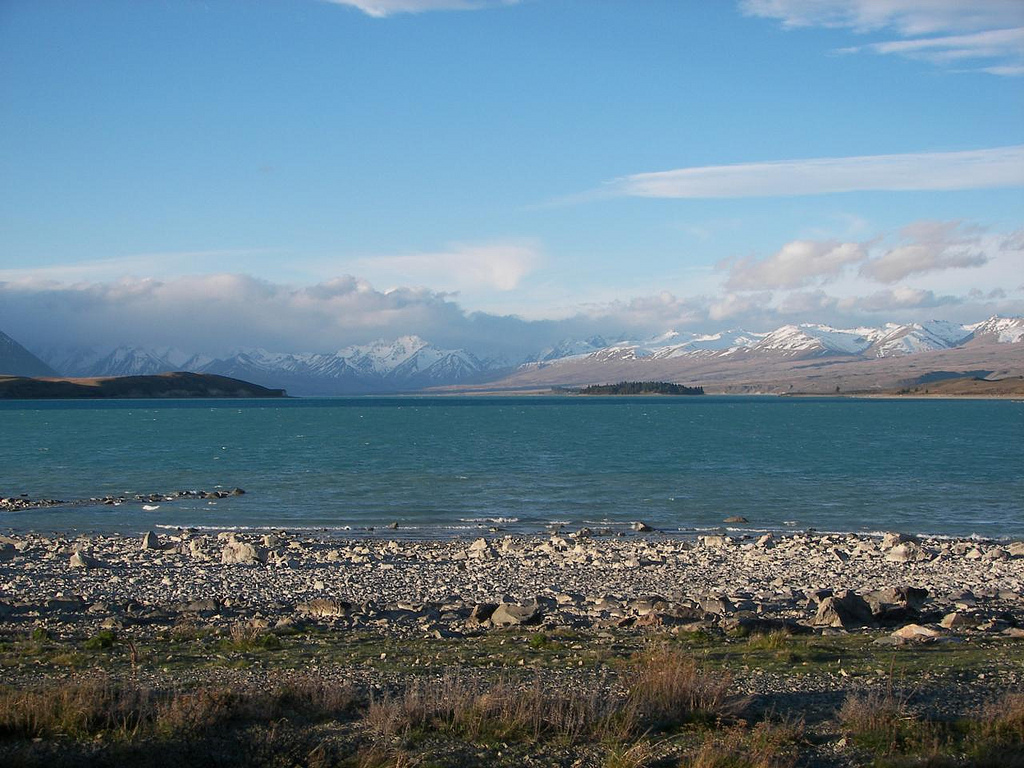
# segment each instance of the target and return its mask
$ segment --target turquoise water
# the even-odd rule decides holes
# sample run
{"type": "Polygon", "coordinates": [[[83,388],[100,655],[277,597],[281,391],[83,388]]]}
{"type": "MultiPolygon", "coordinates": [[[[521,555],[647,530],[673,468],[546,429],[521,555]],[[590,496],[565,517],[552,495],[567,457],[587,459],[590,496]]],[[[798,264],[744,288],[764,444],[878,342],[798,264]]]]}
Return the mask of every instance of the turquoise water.
{"type": "Polygon", "coordinates": [[[745,515],[754,529],[887,530],[994,537],[1024,535],[1024,403],[1005,401],[918,401],[713,397],[688,398],[373,398],[222,401],[0,402],[0,495],[63,498],[241,486],[245,496],[215,501],[179,500],[147,512],[139,505],[57,508],[0,514],[0,529],[141,531],[162,526],[324,528],[351,532],[397,521],[404,536],[470,535],[493,524],[510,531],[535,531],[557,521],[572,526],[624,525],[640,519],[660,529],[689,531],[717,527],[729,515],[745,515]]]}

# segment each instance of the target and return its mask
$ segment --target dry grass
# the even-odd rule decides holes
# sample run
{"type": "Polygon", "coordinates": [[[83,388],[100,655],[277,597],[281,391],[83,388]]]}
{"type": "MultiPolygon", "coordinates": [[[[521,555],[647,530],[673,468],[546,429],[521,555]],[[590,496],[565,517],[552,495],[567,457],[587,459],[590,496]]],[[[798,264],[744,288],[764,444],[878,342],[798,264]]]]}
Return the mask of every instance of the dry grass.
{"type": "Polygon", "coordinates": [[[604,768],[644,768],[652,764],[659,755],[656,745],[646,740],[642,740],[634,743],[614,746],[608,751],[604,763],[604,768]]]}
{"type": "Polygon", "coordinates": [[[628,692],[625,708],[643,730],[670,730],[686,723],[699,722],[712,722],[722,717],[736,714],[744,703],[728,694],[732,681],[729,675],[719,672],[713,674],[700,667],[692,657],[668,647],[658,647],[648,651],[635,659],[625,675],[628,692]]]}
{"type": "Polygon", "coordinates": [[[537,740],[553,738],[572,744],[592,737],[604,722],[614,714],[615,702],[592,688],[580,691],[563,691],[544,685],[539,678],[525,688],[505,679],[489,683],[473,676],[449,672],[437,680],[415,680],[400,694],[375,698],[370,703],[363,721],[375,738],[386,743],[407,738],[415,731],[428,731],[454,735],[470,740],[537,740]]]}
{"type": "Polygon", "coordinates": [[[151,720],[156,707],[150,691],[141,687],[115,685],[102,677],[59,687],[5,691],[0,694],[0,735],[7,737],[38,738],[62,735],[83,739],[98,733],[106,733],[122,738],[129,738],[138,733],[145,723],[151,720]]]}
{"type": "Polygon", "coordinates": [[[969,753],[975,765],[995,768],[1024,768],[1024,694],[1012,692],[984,707],[968,740],[970,744],[969,753]]]}
{"type": "Polygon", "coordinates": [[[101,677],[65,683],[59,687],[0,691],[0,738],[44,738],[62,735],[82,740],[98,736],[120,740],[151,736],[169,737],[178,734],[196,734],[210,731],[230,723],[264,722],[288,715],[313,721],[345,717],[354,707],[356,695],[352,687],[301,677],[281,679],[263,690],[242,692],[221,686],[205,686],[190,690],[156,692],[150,688],[132,683],[116,683],[101,677]]]}
{"type": "Polygon", "coordinates": [[[707,674],[691,657],[673,649],[659,648],[632,659],[617,687],[607,680],[591,685],[566,689],[546,684],[538,677],[525,687],[504,679],[492,682],[461,673],[449,673],[436,680],[415,679],[401,693],[373,698],[363,721],[375,738],[384,743],[400,741],[419,731],[441,732],[470,740],[553,740],[567,744],[594,742],[627,743],[651,731],[667,731],[691,722],[709,722],[731,713],[735,700],[728,696],[730,681],[727,676],[707,674]]]}

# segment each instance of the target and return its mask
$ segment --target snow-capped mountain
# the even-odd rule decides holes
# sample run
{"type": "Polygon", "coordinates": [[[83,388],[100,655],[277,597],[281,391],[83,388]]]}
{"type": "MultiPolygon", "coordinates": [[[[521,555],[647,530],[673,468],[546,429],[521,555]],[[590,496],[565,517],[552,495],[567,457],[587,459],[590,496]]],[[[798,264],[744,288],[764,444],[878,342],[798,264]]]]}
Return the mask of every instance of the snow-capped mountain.
{"type": "Polygon", "coordinates": [[[527,362],[541,362],[587,354],[608,347],[609,343],[600,336],[595,336],[585,340],[565,339],[550,347],[543,350],[527,362]]]}
{"type": "Polygon", "coordinates": [[[963,327],[971,331],[972,337],[979,340],[991,340],[997,343],[1018,343],[1024,340],[1024,317],[1011,317],[1007,318],[993,317],[980,323],[963,327]]]}
{"type": "Polygon", "coordinates": [[[405,336],[390,342],[381,340],[365,345],[354,345],[332,353],[280,353],[259,349],[237,350],[223,356],[191,355],[172,348],[147,349],[142,347],[122,346],[109,350],[90,348],[52,348],[44,351],[44,357],[54,369],[67,376],[86,377],[145,375],[174,371],[218,374],[278,388],[284,387],[296,394],[331,394],[351,392],[398,391],[477,380],[486,372],[508,368],[486,364],[467,351],[441,349],[416,336],[405,336]]]}
{"type": "Polygon", "coordinates": [[[868,359],[898,357],[930,351],[957,348],[976,339],[986,339],[1000,343],[1015,343],[1024,340],[1024,318],[994,318],[977,324],[963,325],[937,320],[902,325],[890,323],[878,328],[864,327],[845,329],[819,324],[785,325],[769,332],[731,330],[701,335],[670,331],[648,339],[616,342],[599,349],[587,350],[591,342],[566,340],[526,365],[534,367],[570,360],[600,362],[627,361],[644,359],[659,360],[693,357],[747,357],[754,356],[804,358],[824,356],[850,356],[868,359]],[[559,357],[555,352],[566,351],[559,357]]]}
{"type": "Polygon", "coordinates": [[[264,350],[245,350],[207,363],[198,372],[215,373],[261,384],[271,382],[277,387],[284,387],[294,394],[335,394],[352,392],[405,391],[427,387],[478,381],[494,370],[468,351],[441,349],[416,336],[404,336],[392,342],[378,341],[366,345],[350,346],[333,353],[297,354],[270,353],[264,350]]]}
{"type": "Polygon", "coordinates": [[[40,356],[54,369],[66,376],[79,377],[94,377],[140,375],[149,375],[171,371],[198,371],[213,359],[207,356],[187,354],[173,348],[150,349],[136,346],[121,345],[113,349],[102,349],[91,347],[53,347],[43,350],[40,356]]]}
{"type": "Polygon", "coordinates": [[[495,357],[483,360],[467,350],[442,349],[415,335],[349,346],[335,352],[319,353],[272,352],[262,349],[246,349],[215,357],[191,354],[171,348],[149,349],[124,345],[115,349],[59,348],[44,350],[40,357],[61,375],[89,377],[151,374],[174,371],[221,374],[300,395],[411,391],[428,387],[494,381],[512,372],[585,366],[596,377],[600,370],[642,373],[634,366],[670,366],[733,363],[757,367],[822,360],[862,361],[913,356],[920,353],[1024,343],[1024,317],[994,318],[967,326],[941,321],[842,329],[820,324],[786,325],[764,333],[738,329],[701,334],[670,330],[648,338],[607,340],[599,335],[579,340],[565,339],[519,362],[495,357]]]}

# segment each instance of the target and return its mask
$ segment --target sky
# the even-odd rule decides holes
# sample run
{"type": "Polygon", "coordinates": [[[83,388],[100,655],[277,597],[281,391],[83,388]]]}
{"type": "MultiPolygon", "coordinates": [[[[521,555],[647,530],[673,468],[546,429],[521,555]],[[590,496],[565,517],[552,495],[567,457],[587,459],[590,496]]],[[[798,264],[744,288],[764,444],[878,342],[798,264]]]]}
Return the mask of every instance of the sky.
{"type": "Polygon", "coordinates": [[[0,13],[0,328],[32,349],[61,345],[163,345],[212,354],[249,346],[292,352],[321,351],[413,333],[443,346],[515,357],[562,338],[601,334],[610,338],[742,328],[761,332],[792,321],[852,326],[937,319],[974,323],[994,314],[1024,314],[1024,3],[1012,0],[229,0],[4,0],[0,13]]]}

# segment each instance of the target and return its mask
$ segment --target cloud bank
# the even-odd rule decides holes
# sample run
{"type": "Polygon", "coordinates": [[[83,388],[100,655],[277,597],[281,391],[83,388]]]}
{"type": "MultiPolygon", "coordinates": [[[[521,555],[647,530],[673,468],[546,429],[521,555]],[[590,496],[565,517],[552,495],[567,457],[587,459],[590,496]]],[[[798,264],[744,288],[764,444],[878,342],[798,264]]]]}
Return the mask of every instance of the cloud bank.
{"type": "Polygon", "coordinates": [[[979,150],[825,158],[695,167],[631,175],[609,182],[604,189],[605,193],[617,196],[660,198],[720,198],[775,197],[830,194],[863,191],[931,191],[977,189],[1024,186],[1024,145],[979,150]]]}
{"type": "MultiPolygon", "coordinates": [[[[281,352],[332,352],[349,345],[416,334],[444,348],[465,348],[483,357],[518,361],[560,341],[601,335],[608,339],[646,338],[669,331],[769,330],[784,323],[821,322],[844,326],[939,319],[965,322],[997,314],[1024,314],[1024,287],[1006,279],[1024,273],[1024,230],[999,233],[965,222],[924,220],[863,241],[796,239],[761,258],[751,256],[720,263],[717,281],[705,282],[702,294],[686,295],[668,289],[617,300],[577,304],[567,317],[527,320],[517,316],[467,310],[452,292],[421,287],[377,288],[367,279],[345,274],[308,285],[291,285],[240,274],[225,273],[188,276],[104,279],[82,271],[61,279],[54,267],[37,274],[0,273],[0,329],[38,353],[53,347],[111,347],[124,344],[218,355],[253,346],[281,352]]],[[[405,271],[447,269],[449,276],[465,270],[470,281],[512,291],[540,253],[535,246],[504,243],[385,258],[402,260],[393,267],[405,271]]],[[[512,297],[530,294],[522,285],[512,297]]]]}

